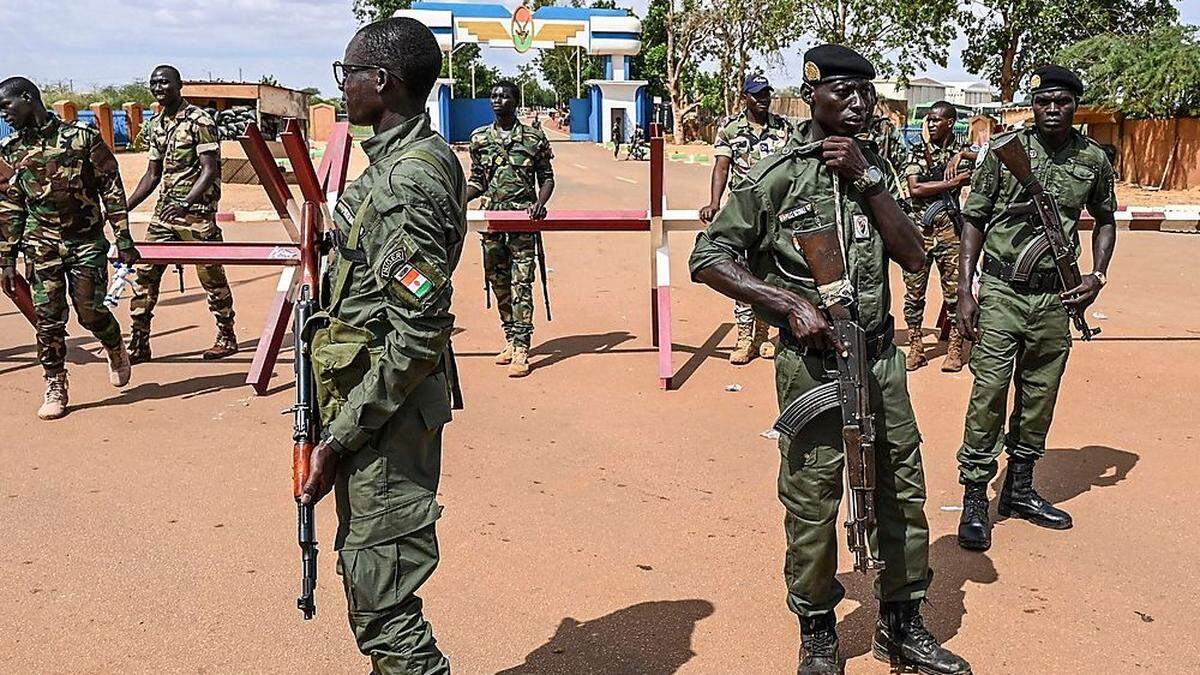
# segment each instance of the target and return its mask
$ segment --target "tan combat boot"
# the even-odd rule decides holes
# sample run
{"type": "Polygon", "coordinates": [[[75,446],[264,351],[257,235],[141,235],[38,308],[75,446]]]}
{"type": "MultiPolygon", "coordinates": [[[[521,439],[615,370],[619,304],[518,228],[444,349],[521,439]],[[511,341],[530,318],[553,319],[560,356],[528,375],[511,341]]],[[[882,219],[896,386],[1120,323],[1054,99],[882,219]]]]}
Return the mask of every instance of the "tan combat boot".
{"type": "Polygon", "coordinates": [[[105,348],[107,358],[108,370],[110,383],[116,387],[122,387],[129,383],[131,372],[130,354],[123,343],[119,342],[115,348],[105,348]]]}
{"type": "Polygon", "coordinates": [[[44,397],[44,402],[37,412],[38,417],[43,420],[52,420],[61,418],[65,415],[68,402],[68,391],[67,374],[65,371],[55,375],[46,377],[47,387],[44,397]]]}
{"type": "Polygon", "coordinates": [[[923,337],[921,328],[909,326],[909,341],[908,350],[905,363],[906,370],[910,371],[914,371],[927,364],[927,358],[924,353],[923,337]]]}
{"type": "Polygon", "coordinates": [[[739,325],[737,340],[734,348],[730,355],[729,362],[734,365],[743,365],[748,364],[755,354],[754,328],[754,324],[747,326],[739,325]]]}
{"type": "Polygon", "coordinates": [[[214,360],[226,357],[236,353],[238,350],[238,342],[232,325],[227,325],[223,326],[219,326],[217,335],[213,346],[201,354],[203,360],[214,360]]]}
{"type": "Polygon", "coordinates": [[[963,368],[964,362],[964,342],[963,337],[956,323],[952,325],[950,334],[948,340],[948,351],[941,367],[942,372],[959,372],[963,368]]]}
{"type": "Polygon", "coordinates": [[[770,339],[769,334],[770,326],[766,322],[756,318],[754,326],[754,337],[755,349],[761,358],[769,360],[774,359],[776,350],[775,345],[770,339]]]}
{"type": "Polygon", "coordinates": [[[519,346],[513,346],[511,361],[508,367],[508,377],[513,378],[523,377],[529,374],[530,370],[530,366],[528,360],[528,352],[527,348],[519,346]]]}
{"type": "Polygon", "coordinates": [[[508,365],[512,362],[514,347],[512,343],[508,342],[503,350],[496,355],[494,362],[497,365],[508,365]]]}

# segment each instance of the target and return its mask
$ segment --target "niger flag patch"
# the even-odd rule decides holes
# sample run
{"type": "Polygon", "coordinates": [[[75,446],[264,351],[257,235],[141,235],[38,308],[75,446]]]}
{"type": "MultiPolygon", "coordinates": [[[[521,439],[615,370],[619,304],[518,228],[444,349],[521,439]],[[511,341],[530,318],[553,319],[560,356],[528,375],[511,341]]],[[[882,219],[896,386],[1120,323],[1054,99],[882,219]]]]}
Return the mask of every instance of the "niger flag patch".
{"type": "Polygon", "coordinates": [[[431,280],[419,271],[415,266],[405,264],[395,275],[394,278],[420,300],[424,298],[434,290],[434,285],[431,280]]]}

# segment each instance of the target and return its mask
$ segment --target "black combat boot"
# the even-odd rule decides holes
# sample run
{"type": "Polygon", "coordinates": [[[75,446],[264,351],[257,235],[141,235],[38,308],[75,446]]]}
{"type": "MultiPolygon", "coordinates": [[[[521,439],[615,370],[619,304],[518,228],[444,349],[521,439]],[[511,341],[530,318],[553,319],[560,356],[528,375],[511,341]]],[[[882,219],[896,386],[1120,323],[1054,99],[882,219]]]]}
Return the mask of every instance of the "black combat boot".
{"type": "Polygon", "coordinates": [[[836,617],[832,611],[811,617],[801,617],[801,635],[802,643],[801,658],[797,673],[801,675],[839,675],[843,672],[838,652],[838,640],[835,629],[836,617]]]}
{"type": "Polygon", "coordinates": [[[1033,483],[1034,461],[1011,459],[1008,464],[1007,474],[998,502],[998,511],[1001,516],[1021,518],[1043,527],[1059,530],[1071,529],[1073,523],[1070,514],[1055,507],[1044,499],[1034,490],[1033,483]]]}
{"type": "Polygon", "coordinates": [[[880,618],[874,635],[873,654],[876,659],[890,663],[894,667],[916,668],[922,675],[969,675],[971,671],[970,665],[963,659],[941,646],[933,635],[924,627],[919,608],[920,600],[882,602],[880,618]]]}
{"type": "Polygon", "coordinates": [[[988,508],[987,483],[967,483],[964,488],[963,507],[957,536],[959,545],[966,550],[984,551],[990,548],[991,541],[988,508]]]}

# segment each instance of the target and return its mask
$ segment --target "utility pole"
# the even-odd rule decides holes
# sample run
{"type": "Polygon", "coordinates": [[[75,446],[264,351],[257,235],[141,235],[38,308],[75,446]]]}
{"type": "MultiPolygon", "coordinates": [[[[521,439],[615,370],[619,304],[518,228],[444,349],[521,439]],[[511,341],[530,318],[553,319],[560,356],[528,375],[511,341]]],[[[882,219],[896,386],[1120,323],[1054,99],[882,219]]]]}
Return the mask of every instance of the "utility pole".
{"type": "Polygon", "coordinates": [[[471,96],[473,99],[476,98],[476,64],[472,62],[471,73],[471,96]]]}
{"type": "Polygon", "coordinates": [[[576,89],[576,98],[581,98],[581,56],[582,48],[580,44],[577,48],[577,55],[576,64],[577,68],[576,89]]]}

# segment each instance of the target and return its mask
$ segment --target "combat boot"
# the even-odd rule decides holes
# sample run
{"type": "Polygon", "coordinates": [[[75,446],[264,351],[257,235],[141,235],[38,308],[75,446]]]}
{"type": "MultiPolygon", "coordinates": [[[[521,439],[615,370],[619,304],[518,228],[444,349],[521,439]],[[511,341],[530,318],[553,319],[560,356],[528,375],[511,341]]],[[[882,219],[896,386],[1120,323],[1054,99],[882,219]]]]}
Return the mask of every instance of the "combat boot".
{"type": "Polygon", "coordinates": [[[497,365],[509,365],[512,361],[514,347],[512,342],[508,342],[503,350],[496,355],[494,362],[497,365]]]}
{"type": "Polygon", "coordinates": [[[116,387],[122,387],[129,383],[131,372],[130,356],[123,342],[119,342],[114,348],[105,348],[107,359],[109,378],[111,384],[116,387]]]}
{"type": "Polygon", "coordinates": [[[131,333],[127,351],[130,364],[135,365],[151,361],[150,336],[148,332],[134,329],[131,333]]]}
{"type": "Polygon", "coordinates": [[[1059,530],[1071,529],[1073,523],[1070,514],[1055,507],[1040,496],[1033,487],[1034,461],[1010,459],[1004,484],[998,502],[998,511],[1001,516],[1024,519],[1042,527],[1059,530]]]}
{"type": "Polygon", "coordinates": [[[774,359],[776,350],[775,345],[769,338],[769,332],[770,326],[766,322],[756,318],[754,325],[754,349],[761,358],[768,360],[774,359]]]}
{"type": "Polygon", "coordinates": [[[754,333],[754,323],[748,325],[738,325],[738,334],[736,343],[734,348],[730,355],[729,362],[734,365],[743,365],[748,364],[753,357],[755,348],[754,333]]]}
{"type": "Polygon", "coordinates": [[[990,548],[991,542],[991,531],[988,510],[987,483],[983,482],[965,484],[964,490],[962,514],[958,528],[957,539],[960,546],[966,550],[984,551],[990,548]]]}
{"type": "Polygon", "coordinates": [[[47,386],[44,396],[44,402],[37,412],[37,416],[43,420],[52,420],[61,418],[65,415],[68,402],[68,388],[67,373],[64,371],[54,375],[46,377],[47,386]]]}
{"type": "Polygon", "coordinates": [[[528,360],[528,348],[520,346],[514,346],[511,361],[508,367],[508,377],[513,378],[523,377],[529,374],[530,370],[530,366],[528,360]]]}
{"type": "Polygon", "coordinates": [[[223,358],[235,354],[238,350],[238,344],[235,332],[232,324],[218,325],[218,332],[214,344],[201,355],[203,360],[214,360],[223,358]]]}
{"type": "Polygon", "coordinates": [[[922,330],[919,326],[916,327],[910,326],[908,330],[909,336],[909,343],[905,363],[906,370],[910,371],[914,371],[927,364],[927,358],[924,353],[924,349],[922,330]]]}
{"type": "Polygon", "coordinates": [[[842,671],[835,625],[836,617],[832,611],[811,617],[801,617],[801,636],[802,644],[798,675],[840,675],[842,671]]]}
{"type": "Polygon", "coordinates": [[[972,672],[969,663],[940,645],[936,638],[924,627],[919,608],[920,600],[883,602],[873,641],[873,654],[876,659],[890,663],[894,667],[916,668],[921,675],[968,675],[972,672]]]}
{"type": "Polygon", "coordinates": [[[950,334],[948,340],[948,348],[946,356],[941,367],[942,372],[958,372],[962,370],[964,363],[964,344],[963,337],[958,327],[957,323],[952,324],[950,334]]]}

